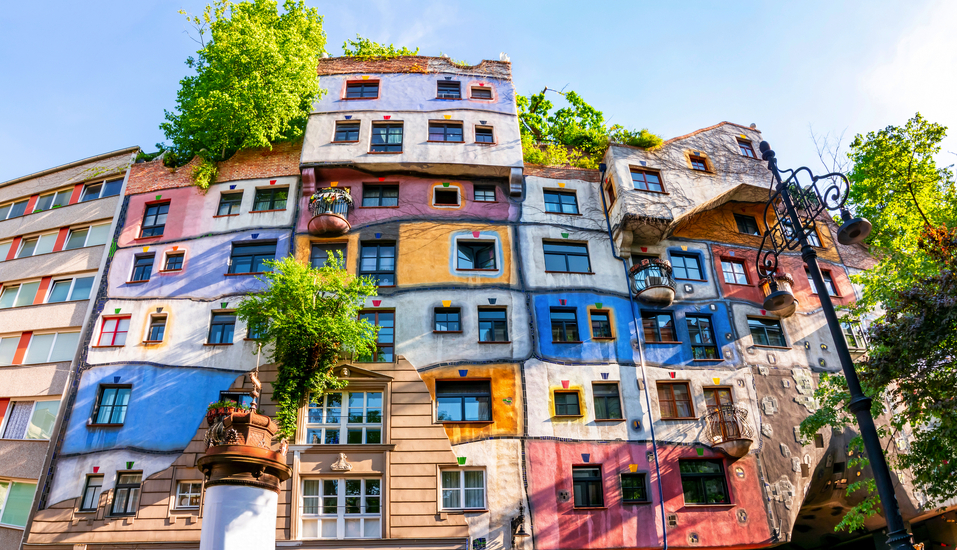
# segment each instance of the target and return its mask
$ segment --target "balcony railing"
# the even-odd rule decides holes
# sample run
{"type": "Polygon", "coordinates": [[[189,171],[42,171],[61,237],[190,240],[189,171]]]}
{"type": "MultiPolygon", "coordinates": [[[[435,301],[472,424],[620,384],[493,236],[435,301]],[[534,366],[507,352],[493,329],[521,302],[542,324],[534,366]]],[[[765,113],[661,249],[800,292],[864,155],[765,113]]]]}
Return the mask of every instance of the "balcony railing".
{"type": "Polygon", "coordinates": [[[340,215],[344,217],[347,216],[350,203],[342,198],[336,198],[331,201],[319,200],[311,202],[309,206],[310,211],[313,216],[318,216],[322,214],[327,214],[331,213],[340,215]]]}
{"type": "Polygon", "coordinates": [[[666,306],[672,304],[677,286],[672,274],[672,268],[669,262],[657,259],[643,259],[630,269],[633,290],[638,298],[647,302],[666,306]]]}
{"type": "Polygon", "coordinates": [[[727,404],[716,407],[710,407],[705,417],[706,423],[706,435],[712,446],[731,456],[739,458],[747,454],[754,436],[754,431],[748,419],[748,410],[738,405],[732,404],[727,404]]]}
{"type": "Polygon", "coordinates": [[[342,234],[350,230],[351,226],[347,218],[348,211],[353,201],[347,189],[329,187],[321,189],[310,198],[309,209],[312,217],[308,225],[309,232],[314,235],[331,236],[342,234]]]}

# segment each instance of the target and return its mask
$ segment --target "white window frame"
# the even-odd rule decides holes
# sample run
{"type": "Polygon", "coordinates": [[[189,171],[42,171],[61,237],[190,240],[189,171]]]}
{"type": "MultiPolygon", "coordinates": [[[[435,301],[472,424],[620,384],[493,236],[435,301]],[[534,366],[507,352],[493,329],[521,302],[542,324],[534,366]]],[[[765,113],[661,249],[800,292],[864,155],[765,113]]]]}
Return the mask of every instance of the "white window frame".
{"type": "Polygon", "coordinates": [[[110,196],[118,196],[122,194],[122,180],[125,178],[121,176],[119,177],[107,178],[97,181],[89,181],[84,183],[80,195],[78,199],[78,203],[83,202],[89,202],[83,200],[88,186],[95,185],[99,185],[101,186],[96,198],[89,199],[89,201],[96,200],[103,198],[102,194],[105,188],[105,184],[109,181],[121,180],[120,194],[110,196]]]}
{"type": "Polygon", "coordinates": [[[433,208],[440,209],[458,209],[462,207],[464,195],[463,191],[458,185],[450,185],[446,187],[439,185],[432,188],[431,205],[433,208]],[[457,196],[457,200],[456,204],[438,204],[436,201],[436,194],[440,191],[456,191],[457,196]]]}
{"type": "Polygon", "coordinates": [[[87,474],[83,481],[83,489],[77,507],[77,511],[83,513],[91,513],[96,511],[99,506],[99,501],[103,493],[103,487],[105,483],[105,474],[87,474]],[[92,508],[85,508],[83,507],[90,484],[90,479],[98,478],[100,482],[99,488],[95,497],[92,508]]]}
{"type": "Polygon", "coordinates": [[[330,445],[343,445],[348,444],[348,429],[362,429],[362,445],[369,444],[375,445],[384,443],[383,410],[384,390],[379,388],[371,388],[358,391],[335,391],[324,393],[322,397],[321,406],[323,423],[309,423],[309,410],[313,401],[311,397],[306,406],[305,428],[302,432],[305,434],[303,443],[309,445],[325,445],[326,429],[337,429],[339,433],[339,443],[330,445]],[[380,396],[379,422],[349,423],[349,395],[363,393],[363,401],[362,408],[364,421],[368,418],[369,402],[368,394],[377,392],[380,396]],[[333,394],[340,394],[339,423],[324,423],[328,415],[327,396],[333,394]],[[367,443],[369,428],[374,429],[378,428],[380,433],[379,443],[367,443]],[[314,443],[309,440],[309,430],[318,430],[320,438],[319,443],[314,443]]]}
{"type": "Polygon", "coordinates": [[[186,249],[178,250],[173,250],[169,249],[169,250],[164,251],[161,264],[160,265],[161,269],[156,272],[175,273],[185,271],[186,261],[186,249]],[[166,270],[167,261],[170,256],[182,256],[183,260],[182,267],[178,270],[166,270]]]}
{"type": "Polygon", "coordinates": [[[438,500],[441,509],[453,511],[462,510],[483,510],[487,509],[487,479],[486,470],[481,468],[449,468],[440,470],[438,484],[439,493],[438,500]],[[482,472],[482,505],[479,507],[471,507],[465,506],[466,501],[465,498],[465,472],[482,472]],[[444,495],[445,491],[454,491],[458,492],[461,506],[457,507],[447,508],[444,505],[444,495]],[[459,475],[459,485],[455,488],[445,488],[443,485],[442,475],[447,472],[457,472],[459,475]]]}
{"type": "Polygon", "coordinates": [[[30,341],[24,354],[24,361],[28,355],[29,357],[30,350],[34,344],[35,340],[35,337],[45,335],[54,334],[55,336],[52,342],[45,361],[38,363],[20,363],[23,365],[37,365],[50,363],[50,359],[55,348],[60,334],[78,334],[82,331],[76,330],[78,331],[48,332],[41,332],[39,333],[35,332],[30,336],[30,341]]]}
{"type": "MultiPolygon", "coordinates": [[[[62,407],[62,400],[58,398],[41,397],[35,398],[25,398],[11,399],[7,405],[7,412],[0,423],[0,441],[4,440],[3,436],[11,417],[9,413],[12,406],[15,403],[26,401],[32,401],[33,405],[30,414],[30,422],[33,422],[33,416],[36,412],[37,403],[54,401],[59,403],[62,407]]],[[[25,439],[26,430],[23,435],[17,438],[5,438],[5,440],[18,441],[50,441],[50,439],[25,439]]],[[[2,507],[0,507],[0,514],[2,514],[2,507]]],[[[59,405],[56,413],[59,414],[59,405]]]]}
{"type": "Polygon", "coordinates": [[[370,477],[334,478],[311,478],[302,478],[300,485],[299,509],[300,539],[309,540],[339,540],[372,539],[382,538],[383,520],[383,510],[385,499],[383,478],[370,477]],[[361,511],[366,509],[366,499],[371,496],[379,499],[379,512],[374,514],[361,513],[357,514],[345,514],[346,485],[347,481],[361,481],[361,511]],[[323,486],[325,481],[337,481],[336,514],[323,514],[323,506],[323,486]],[[345,525],[347,520],[359,520],[359,531],[363,534],[358,537],[345,537],[345,525]],[[321,537],[323,521],[336,521],[336,538],[328,537],[321,537]],[[306,498],[318,498],[318,513],[312,514],[304,514],[304,502],[306,498]],[[305,538],[304,522],[318,520],[317,537],[305,538]],[[365,537],[365,524],[367,520],[378,520],[379,531],[375,536],[365,537]],[[319,483],[319,496],[305,496],[305,482],[315,481],[319,483]],[[367,481],[379,481],[379,495],[366,495],[366,485],[367,481]]]}
{"type": "MultiPolygon", "coordinates": [[[[76,250],[90,246],[88,243],[92,228],[96,226],[109,225],[113,222],[107,222],[105,223],[95,223],[88,225],[74,227],[70,227],[63,245],[63,251],[70,250],[76,250]],[[74,231],[83,230],[87,230],[87,234],[84,240],[83,246],[72,249],[66,248],[74,231]]],[[[109,238],[105,244],[109,244],[109,238]]],[[[94,246],[102,246],[100,245],[91,245],[94,246]]]]}
{"type": "Polygon", "coordinates": [[[173,508],[179,510],[195,510],[200,508],[202,504],[203,488],[203,484],[202,480],[180,480],[176,482],[176,495],[173,508]],[[179,502],[181,497],[187,497],[187,503],[189,498],[194,496],[199,497],[199,503],[196,505],[180,505],[179,502]],[[195,485],[199,487],[199,493],[194,493],[190,491],[184,492],[181,490],[183,485],[191,486],[195,485]]]}
{"type": "MultiPolygon", "coordinates": [[[[76,281],[80,278],[86,278],[93,277],[95,284],[96,272],[87,275],[77,276],[70,278],[51,279],[50,284],[46,291],[46,296],[44,297],[43,304],[52,303],[64,303],[79,300],[73,300],[71,299],[75,286],[76,281]],[[70,287],[67,294],[68,299],[61,302],[49,302],[54,286],[58,282],[63,282],[65,281],[70,281],[70,287]]],[[[91,286],[91,298],[93,293],[93,289],[91,286]]],[[[90,299],[88,296],[87,300],[90,299]]]]}
{"type": "MultiPolygon", "coordinates": [[[[19,297],[19,294],[25,284],[29,284],[34,282],[38,282],[42,284],[42,279],[37,279],[33,280],[29,280],[13,283],[0,287],[0,297],[9,287],[17,286],[17,290],[12,305],[8,308],[0,308],[0,312],[4,309],[12,309],[32,305],[36,302],[36,298],[29,304],[19,306],[15,305],[19,297]]],[[[39,286],[38,291],[39,293],[39,286]]]]}
{"type": "MultiPolygon", "coordinates": [[[[27,201],[27,207],[29,204],[29,198],[18,200],[14,200],[9,203],[0,204],[0,209],[8,205],[10,208],[6,213],[0,220],[12,219],[9,216],[12,211],[12,206],[21,202],[27,201]]],[[[25,210],[22,215],[16,217],[20,217],[28,215],[30,213],[25,210]]]]}
{"type": "Polygon", "coordinates": [[[69,205],[69,198],[72,197],[73,188],[68,189],[63,189],[52,192],[53,193],[41,194],[38,198],[36,205],[35,203],[34,210],[30,213],[34,213],[38,212],[38,205],[41,199],[47,196],[53,195],[53,200],[50,208],[43,210],[39,210],[40,211],[46,211],[54,209],[53,206],[56,205],[58,196],[62,195],[66,195],[68,197],[67,204],[60,205],[61,208],[65,206],[69,205]]]}
{"type": "Polygon", "coordinates": [[[17,252],[14,259],[19,259],[31,257],[38,255],[53,253],[55,250],[51,250],[50,252],[38,253],[36,252],[37,244],[38,246],[44,237],[53,236],[54,240],[54,249],[55,249],[56,238],[58,231],[55,232],[51,232],[28,236],[29,237],[22,237],[18,246],[17,252]],[[29,256],[21,256],[26,241],[34,238],[38,239],[33,251],[29,256]]]}
{"type": "MultiPolygon", "coordinates": [[[[27,481],[22,481],[15,479],[6,478],[4,479],[0,479],[0,482],[4,482],[8,483],[8,489],[2,500],[0,500],[0,520],[2,520],[3,513],[6,511],[7,502],[12,491],[14,484],[32,485],[35,493],[37,482],[27,481]]],[[[23,530],[25,526],[14,525],[0,522],[0,526],[11,527],[16,529],[23,530]]]]}

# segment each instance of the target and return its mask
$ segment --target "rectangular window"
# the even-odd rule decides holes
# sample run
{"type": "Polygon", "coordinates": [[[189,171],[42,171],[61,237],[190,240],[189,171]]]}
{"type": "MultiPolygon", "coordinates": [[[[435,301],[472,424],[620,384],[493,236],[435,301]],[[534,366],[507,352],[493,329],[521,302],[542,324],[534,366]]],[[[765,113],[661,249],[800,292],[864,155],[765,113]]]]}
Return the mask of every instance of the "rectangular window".
{"type": "Polygon", "coordinates": [[[38,212],[48,210],[54,207],[60,207],[68,205],[72,194],[72,190],[65,190],[40,196],[34,208],[34,212],[38,212]]]}
{"type": "Polygon", "coordinates": [[[254,198],[254,203],[252,211],[259,211],[282,210],[286,209],[289,188],[267,188],[265,189],[257,189],[254,198]]]}
{"type": "Polygon", "coordinates": [[[437,81],[437,98],[442,99],[461,99],[461,83],[457,81],[437,81]]]}
{"type": "Polygon", "coordinates": [[[744,262],[740,260],[728,260],[722,259],[721,263],[724,280],[727,283],[732,284],[747,285],[748,281],[744,262]]]}
{"type": "MultiPolygon", "coordinates": [[[[46,303],[56,303],[68,301],[83,300],[88,299],[91,293],[94,277],[80,277],[73,279],[56,280],[52,284],[47,299],[46,303]]],[[[0,307],[2,307],[2,296],[0,296],[0,307]]]]}
{"type": "Polygon", "coordinates": [[[31,305],[35,302],[37,292],[38,292],[40,281],[19,284],[17,285],[3,287],[3,291],[0,295],[0,309],[12,307],[19,307],[31,305]]]}
{"type": "Polygon", "coordinates": [[[10,219],[22,216],[25,214],[29,199],[13,203],[10,209],[7,219],[10,219]]]}
{"type": "Polygon", "coordinates": [[[546,271],[576,273],[591,273],[590,262],[587,245],[582,243],[572,243],[543,241],[543,247],[546,271]]]}
{"type": "Polygon", "coordinates": [[[686,316],[686,322],[691,342],[692,354],[694,359],[718,359],[718,351],[715,342],[710,318],[701,316],[686,316]]]}
{"type": "Polygon", "coordinates": [[[90,246],[105,244],[109,239],[109,232],[110,224],[106,223],[87,227],[71,229],[66,243],[63,250],[67,250],[90,246]]]}
{"type": "Polygon", "coordinates": [[[236,317],[233,312],[212,313],[207,343],[210,344],[232,344],[234,335],[236,317]]]}
{"type": "Polygon", "coordinates": [[[360,312],[359,318],[364,319],[376,326],[380,327],[377,337],[375,357],[367,353],[360,356],[358,360],[361,362],[393,362],[394,358],[395,315],[394,312],[379,311],[368,311],[366,312],[360,312]]]}
{"type": "Polygon", "coordinates": [[[495,246],[495,242],[485,242],[463,241],[457,241],[457,260],[456,269],[461,270],[496,270],[495,246]]]}
{"type": "Polygon", "coordinates": [[[849,349],[864,349],[866,346],[863,329],[861,323],[856,321],[842,321],[841,324],[842,330],[849,349]]]}
{"type": "Polygon", "coordinates": [[[479,325],[479,342],[507,342],[508,338],[506,309],[480,309],[478,313],[479,325]]]}
{"type": "Polygon", "coordinates": [[[347,83],[346,92],[346,99],[373,99],[378,98],[379,85],[379,81],[365,81],[363,82],[347,83]]]}
{"type": "Polygon", "coordinates": [[[429,125],[429,133],[428,140],[440,142],[463,142],[463,125],[460,123],[441,123],[431,122],[429,125]]]}
{"type": "Polygon", "coordinates": [[[373,185],[363,184],[362,207],[393,207],[398,206],[399,189],[397,185],[373,185]]]}
{"type": "Polygon", "coordinates": [[[806,228],[805,234],[808,242],[811,246],[821,248],[823,247],[816,229],[812,228],[806,228]]]}
{"type": "Polygon", "coordinates": [[[489,87],[471,87],[471,99],[490,100],[492,99],[492,89],[489,87]]]}
{"type": "Polygon", "coordinates": [[[595,408],[595,418],[603,420],[617,420],[623,418],[621,407],[621,402],[617,383],[594,383],[592,388],[595,408]]]}
{"type": "Polygon", "coordinates": [[[491,383],[487,380],[473,380],[469,381],[459,380],[452,381],[435,381],[435,389],[437,418],[438,422],[476,422],[491,421],[491,383]]]}
{"type": "Polygon", "coordinates": [[[741,155],[751,158],[757,158],[751,142],[741,139],[737,139],[737,142],[741,155]]]}
{"type": "Polygon", "coordinates": [[[12,245],[12,241],[8,241],[0,244],[0,262],[6,261],[9,252],[12,245]]]}
{"type": "Polygon", "coordinates": [[[40,238],[36,237],[21,239],[20,249],[16,257],[19,258],[29,257],[33,255],[37,245],[39,239],[40,238]]]}
{"type": "Polygon", "coordinates": [[[677,342],[674,320],[671,313],[661,312],[642,312],[641,316],[645,341],[649,343],[672,342],[677,342]]]}
{"type": "Polygon", "coordinates": [[[338,257],[340,252],[342,260],[340,267],[345,270],[347,246],[346,244],[313,244],[311,248],[310,261],[310,265],[314,268],[323,268],[331,257],[338,257]]]}
{"type": "Polygon", "coordinates": [[[760,318],[754,318],[748,317],[748,323],[750,332],[755,345],[787,347],[787,343],[780,322],[776,320],[760,318]]]}
{"type": "Polygon", "coordinates": [[[581,410],[579,398],[579,393],[576,391],[554,391],[555,413],[556,416],[581,416],[581,410]]]}
{"type": "Polygon", "coordinates": [[[0,481],[0,524],[21,527],[25,526],[31,510],[33,500],[36,490],[36,484],[10,481],[0,481]]]}
{"type": "Polygon", "coordinates": [[[333,142],[355,142],[359,141],[360,123],[358,122],[336,122],[334,138],[333,142]]]}
{"type": "Polygon", "coordinates": [[[134,257],[133,269],[130,282],[139,282],[148,281],[150,278],[155,255],[153,253],[148,255],[138,255],[134,257]]]}
{"type": "Polygon", "coordinates": [[[143,220],[141,237],[152,237],[161,236],[164,234],[167,217],[169,210],[170,202],[166,203],[147,205],[143,220]]]}
{"type": "Polygon", "coordinates": [[[241,243],[233,242],[232,249],[228,271],[229,274],[260,273],[272,270],[265,264],[266,260],[275,260],[277,243],[273,242],[241,243]]]}
{"type": "Polygon", "coordinates": [[[218,217],[219,216],[239,215],[243,194],[243,192],[237,192],[235,193],[222,193],[221,196],[217,212],[218,217]]]}
{"type": "Polygon", "coordinates": [[[175,509],[198,509],[200,505],[200,501],[202,492],[202,482],[181,482],[177,483],[177,492],[175,504],[175,509]]]}
{"type": "Polygon", "coordinates": [[[760,236],[759,228],[756,219],[752,216],[740,214],[734,214],[734,218],[736,223],[738,232],[751,235],[760,236]]]}
{"type": "Polygon", "coordinates": [[[689,382],[659,382],[657,384],[658,401],[662,419],[683,419],[694,418],[694,411],[691,398],[689,382]]]}
{"type": "Polygon", "coordinates": [[[100,475],[95,475],[87,477],[80,506],[80,511],[95,511],[98,506],[99,498],[102,488],[104,476],[100,475]]]}
{"type": "Polygon", "coordinates": [[[460,308],[434,308],[434,332],[461,332],[460,315],[460,308]]]}
{"type": "Polygon", "coordinates": [[[399,123],[397,124],[373,124],[372,129],[371,152],[401,152],[403,140],[403,125],[399,123]]]}
{"type": "Polygon", "coordinates": [[[620,475],[622,492],[622,501],[626,503],[640,503],[649,501],[646,486],[646,473],[624,473],[620,475]]]}
{"type": "Polygon", "coordinates": [[[483,143],[490,144],[494,143],[493,127],[475,127],[475,143],[483,143]]]}
{"type": "MultiPolygon", "coordinates": [[[[838,295],[834,281],[829,271],[822,270],[821,272],[824,283],[829,295],[832,296],[837,297],[838,295]]],[[[806,268],[807,279],[812,290],[815,294],[819,293],[817,288],[809,271],[806,268]]]]}
{"type": "Polygon", "coordinates": [[[603,495],[601,469],[596,467],[574,466],[573,471],[574,508],[599,508],[604,506],[603,495]]]}
{"type": "Polygon", "coordinates": [[[0,309],[14,307],[19,291],[19,285],[14,285],[10,286],[4,286],[2,292],[0,295],[0,309]]]}
{"type": "Polygon", "coordinates": [[[116,516],[135,515],[138,503],[142,478],[142,473],[118,473],[111,511],[111,515],[116,516]]]}
{"type": "Polygon", "coordinates": [[[577,214],[579,213],[576,196],[575,192],[546,191],[544,193],[545,211],[550,213],[577,214]]]}
{"type": "Polygon", "coordinates": [[[609,312],[605,311],[591,311],[589,315],[592,331],[592,337],[596,339],[601,338],[613,338],[609,312]]]}
{"type": "Polygon", "coordinates": [[[124,424],[131,394],[132,386],[101,385],[92,417],[94,424],[124,424]]]}
{"type": "Polygon", "coordinates": [[[268,323],[259,323],[255,324],[247,324],[247,332],[246,339],[257,340],[265,338],[267,334],[268,323]]]}
{"type": "Polygon", "coordinates": [[[185,254],[181,253],[176,254],[167,254],[166,258],[166,262],[164,267],[164,271],[179,271],[183,269],[184,260],[185,254]]]}
{"type": "Polygon", "coordinates": [[[729,504],[730,500],[724,472],[723,462],[719,460],[679,460],[679,467],[685,504],[729,504]]]}
{"type": "Polygon", "coordinates": [[[121,178],[100,183],[88,184],[86,185],[80,202],[85,202],[101,198],[118,195],[122,187],[123,179],[121,178]]]}
{"type": "Polygon", "coordinates": [[[364,242],[361,247],[360,258],[359,275],[372,277],[378,286],[392,286],[396,285],[395,272],[396,248],[394,243],[379,243],[373,244],[364,242]]]}
{"type": "Polygon", "coordinates": [[[433,206],[459,206],[459,193],[457,189],[450,189],[434,188],[433,193],[433,206]]]}
{"type": "Polygon", "coordinates": [[[166,324],[166,315],[154,315],[150,317],[150,322],[147,339],[148,342],[160,342],[164,339],[166,324]]]}
{"type": "Polygon", "coordinates": [[[610,211],[616,200],[616,195],[614,183],[609,177],[609,179],[604,188],[606,194],[607,200],[607,209],[610,213],[610,211]]]}
{"type": "Polygon", "coordinates": [[[496,202],[495,187],[490,185],[476,185],[473,189],[473,200],[476,202],[496,202]]]}
{"type": "Polygon", "coordinates": [[[699,171],[708,171],[707,166],[707,162],[705,158],[700,156],[692,155],[689,158],[693,169],[699,171]]]}
{"type": "Polygon", "coordinates": [[[311,398],[307,413],[306,444],[382,444],[382,392],[334,392],[311,398]],[[343,401],[348,409],[343,413],[343,401]]]}
{"type": "Polygon", "coordinates": [[[51,437],[60,403],[60,400],[32,401],[11,401],[3,420],[2,439],[30,440],[47,440],[51,437]]]}
{"type": "Polygon", "coordinates": [[[550,315],[552,335],[553,342],[580,342],[577,321],[577,315],[575,310],[569,309],[550,308],[550,315]]]}
{"type": "Polygon", "coordinates": [[[121,346],[125,345],[130,323],[130,317],[103,317],[102,322],[101,333],[98,340],[97,346],[121,346]]]}
{"type": "Polygon", "coordinates": [[[302,487],[301,537],[305,539],[336,539],[381,538],[381,516],[382,512],[381,499],[381,479],[304,479],[302,487]]]}
{"type": "Polygon", "coordinates": [[[445,470],[441,472],[442,478],[442,509],[485,509],[485,478],[483,470],[445,470]]]}
{"type": "Polygon", "coordinates": [[[633,180],[634,188],[638,190],[661,193],[665,192],[664,191],[659,172],[654,171],[644,170],[632,170],[631,175],[633,180]]]}
{"type": "MultiPolygon", "coordinates": [[[[703,392],[707,406],[709,411],[717,410],[729,405],[733,404],[733,400],[731,388],[705,388],[703,392]]],[[[733,420],[729,419],[726,421],[729,425],[727,430],[722,426],[722,430],[732,434],[737,427],[733,420]]]]}
{"type": "Polygon", "coordinates": [[[79,339],[79,332],[61,332],[63,333],[35,334],[31,338],[23,364],[37,364],[51,362],[69,361],[73,359],[79,339]]]}
{"type": "Polygon", "coordinates": [[[700,269],[699,257],[696,255],[672,254],[671,259],[675,279],[692,280],[703,280],[701,268],[700,269]]]}

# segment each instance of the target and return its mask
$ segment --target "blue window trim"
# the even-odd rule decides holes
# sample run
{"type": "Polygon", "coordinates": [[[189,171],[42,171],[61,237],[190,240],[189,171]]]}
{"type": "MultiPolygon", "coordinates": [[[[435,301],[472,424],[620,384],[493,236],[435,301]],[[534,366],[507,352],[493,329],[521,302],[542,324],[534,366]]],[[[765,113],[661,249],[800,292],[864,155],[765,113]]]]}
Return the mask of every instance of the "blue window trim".
{"type": "Polygon", "coordinates": [[[709,264],[705,261],[704,252],[692,249],[683,250],[679,247],[669,247],[667,250],[668,256],[668,260],[674,265],[673,259],[674,255],[693,256],[697,258],[700,271],[702,275],[702,280],[688,279],[679,279],[676,275],[674,280],[687,282],[693,284],[708,283],[709,279],[708,275],[709,271],[707,268],[709,264]]]}

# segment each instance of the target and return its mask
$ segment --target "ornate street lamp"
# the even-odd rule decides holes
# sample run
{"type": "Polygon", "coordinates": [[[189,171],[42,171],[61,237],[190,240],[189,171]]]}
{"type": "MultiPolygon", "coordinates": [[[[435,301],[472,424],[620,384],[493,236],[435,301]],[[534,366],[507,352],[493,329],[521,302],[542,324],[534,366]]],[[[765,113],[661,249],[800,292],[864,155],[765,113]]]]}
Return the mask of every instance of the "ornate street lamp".
{"type": "Polygon", "coordinates": [[[808,234],[814,229],[814,221],[825,211],[839,210],[844,221],[838,233],[838,241],[845,245],[859,243],[870,234],[871,224],[863,218],[852,218],[845,206],[850,186],[845,174],[837,172],[816,176],[806,167],[783,171],[788,178],[784,179],[768,142],[761,141],[760,150],[773,176],[770,200],[765,211],[765,232],[756,262],[758,273],[771,279],[772,291],[766,298],[765,309],[772,310],[777,299],[776,284],[773,277],[778,267],[778,255],[799,249],[818,292],[823,311],[839,357],[851,397],[849,408],[856,416],[884,510],[888,531],[888,545],[895,550],[911,549],[911,535],[906,531],[900,512],[891,477],[870,410],[872,400],[863,393],[837,316],[816,260],[817,254],[808,241],[808,234]],[[776,222],[769,226],[769,213],[773,210],[776,222]],[[803,187],[798,178],[803,175],[809,182],[803,187]]]}

